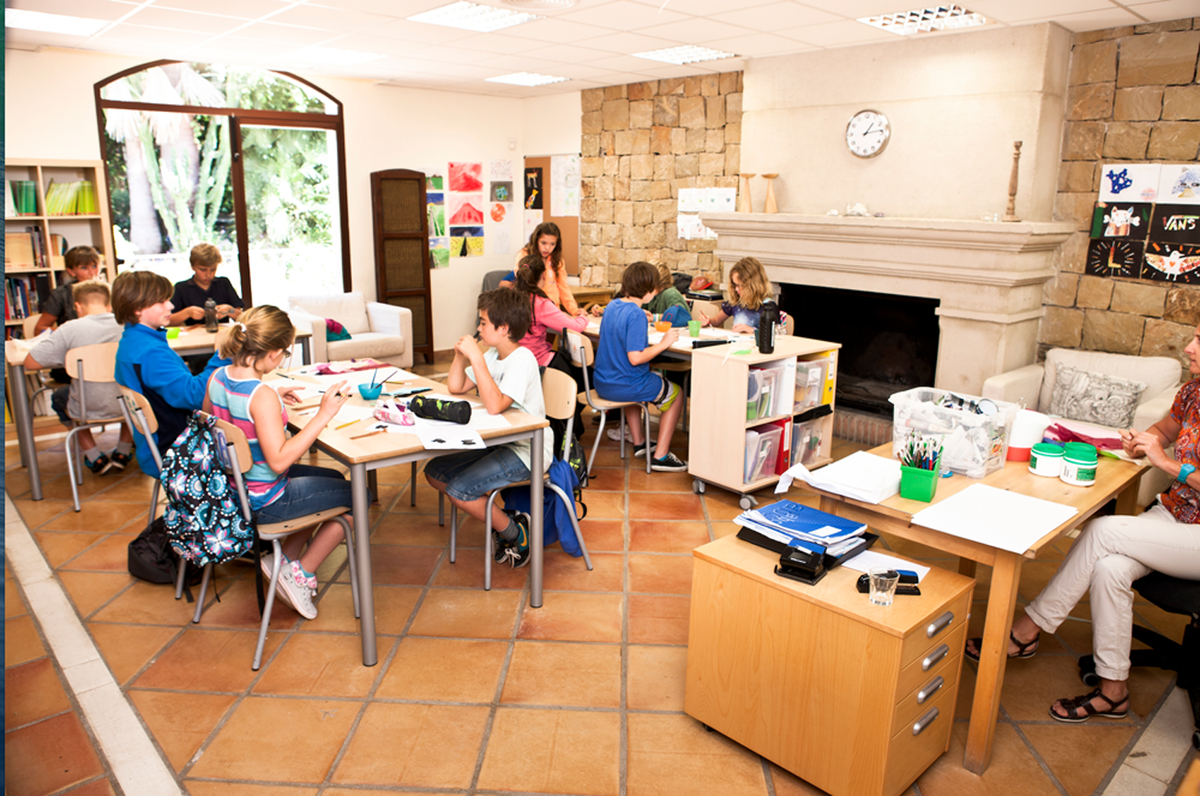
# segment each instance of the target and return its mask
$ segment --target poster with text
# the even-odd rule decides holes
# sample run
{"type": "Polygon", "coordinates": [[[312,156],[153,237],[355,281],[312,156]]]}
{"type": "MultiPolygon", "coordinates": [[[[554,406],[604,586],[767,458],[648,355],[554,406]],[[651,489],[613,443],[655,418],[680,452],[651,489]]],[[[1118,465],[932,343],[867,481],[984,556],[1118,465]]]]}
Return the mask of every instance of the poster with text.
{"type": "Polygon", "coordinates": [[[1151,205],[1140,203],[1106,202],[1097,202],[1094,207],[1090,238],[1125,238],[1137,240],[1143,240],[1148,236],[1151,205]]]}
{"type": "Polygon", "coordinates": [[[1200,284],[1200,247],[1173,243],[1150,242],[1146,247],[1142,278],[1160,281],[1168,281],[1183,284],[1200,284]]]}
{"type": "Polygon", "coordinates": [[[1160,166],[1156,164],[1102,164],[1101,169],[1102,178],[1099,196],[1100,201],[1155,202],[1160,180],[1160,166]]]}
{"type": "Polygon", "coordinates": [[[450,230],[451,244],[451,252],[453,256],[470,257],[482,256],[484,252],[484,228],[480,226],[452,226],[450,230]]]}
{"type": "Polygon", "coordinates": [[[579,155],[563,155],[551,157],[551,215],[556,217],[571,216],[578,216],[580,211],[581,168],[579,155]]]}
{"type": "Polygon", "coordinates": [[[1155,206],[1150,227],[1150,239],[1156,241],[1173,242],[1200,245],[1200,205],[1180,205],[1160,204],[1155,206]]]}
{"type": "Polygon", "coordinates": [[[464,193],[474,193],[483,191],[482,172],[482,162],[450,162],[449,167],[449,181],[448,188],[451,192],[464,193]]]}
{"type": "Polygon", "coordinates": [[[528,210],[543,210],[543,170],[538,166],[524,169],[524,207],[528,210]]]}
{"type": "Polygon", "coordinates": [[[1165,204],[1179,204],[1200,205],[1200,165],[1194,164],[1188,164],[1162,165],[1158,194],[1158,202],[1165,204]]]}
{"type": "Polygon", "coordinates": [[[1089,275],[1103,277],[1115,277],[1138,278],[1142,263],[1143,243],[1117,239],[1094,239],[1089,242],[1085,271],[1089,275]]]}
{"type": "Polygon", "coordinates": [[[452,226],[483,224],[483,194],[450,194],[448,208],[448,223],[452,226]]]}

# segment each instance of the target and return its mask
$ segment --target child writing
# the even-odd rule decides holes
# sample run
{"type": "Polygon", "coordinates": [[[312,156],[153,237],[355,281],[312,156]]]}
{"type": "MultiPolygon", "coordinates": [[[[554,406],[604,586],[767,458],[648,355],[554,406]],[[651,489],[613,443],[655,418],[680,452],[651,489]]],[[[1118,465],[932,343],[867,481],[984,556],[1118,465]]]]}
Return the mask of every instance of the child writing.
{"type": "MultiPolygon", "coordinates": [[[[722,303],[720,311],[712,318],[707,317],[703,312],[699,313],[701,324],[705,326],[721,326],[727,318],[732,317],[734,321],[732,331],[739,333],[749,333],[757,331],[762,302],[771,297],[771,286],[762,264],[754,257],[747,257],[740,260],[731,268],[729,278],[729,288],[726,295],[726,301],[722,303]]],[[[786,319],[786,314],[780,312],[780,324],[786,319]]]]}
{"type": "Polygon", "coordinates": [[[650,370],[648,362],[671,346],[678,338],[678,329],[674,327],[665,332],[661,341],[653,346],[648,346],[648,327],[643,307],[659,292],[660,278],[654,267],[642,261],[629,266],[623,274],[621,289],[625,297],[614,301],[607,306],[595,360],[595,387],[600,397],[614,401],[653,402],[662,412],[656,449],[640,438],[644,435],[638,406],[625,406],[626,423],[633,439],[635,456],[662,454],[651,461],[653,471],[685,472],[687,464],[669,451],[670,444],[682,410],[683,400],[679,386],[650,370]]]}
{"type": "Polygon", "coordinates": [[[96,279],[99,272],[100,254],[91,246],[76,246],[67,251],[64,257],[64,265],[68,281],[51,291],[47,299],[42,305],[42,313],[35,327],[35,335],[55,325],[78,317],[72,292],[73,284],[96,279]]]}
{"type": "MultiPolygon", "coordinates": [[[[37,342],[24,361],[24,367],[28,370],[62,366],[70,349],[89,345],[116,342],[122,338],[122,328],[114,318],[110,302],[110,289],[106,283],[94,281],[74,282],[72,288],[75,319],[61,324],[53,333],[37,342]]],[[[74,427],[72,417],[87,421],[118,415],[119,387],[112,383],[94,383],[87,386],[88,417],[83,417],[79,383],[73,380],[70,385],[56,389],[52,396],[51,405],[62,423],[70,429],[74,427]]],[[[88,469],[99,476],[114,468],[123,470],[131,459],[132,437],[129,429],[122,423],[117,448],[107,455],[98,448],[90,429],[82,429],[76,436],[88,469]]]]}
{"type": "Polygon", "coordinates": [[[551,276],[545,285],[546,296],[570,316],[577,316],[583,313],[574,298],[567,277],[566,269],[563,259],[561,231],[556,223],[545,222],[538,225],[533,232],[527,245],[518,252],[518,267],[508,274],[500,284],[501,288],[514,286],[522,261],[529,256],[537,256],[542,259],[551,276]]]}
{"type": "Polygon", "coordinates": [[[217,267],[224,261],[220,252],[213,244],[203,243],[194,246],[190,253],[190,264],[193,271],[193,277],[175,284],[171,300],[175,309],[171,316],[170,326],[204,324],[204,305],[209,298],[215,300],[217,319],[232,318],[237,321],[243,310],[244,304],[228,278],[216,276],[217,267]]]}
{"type": "Polygon", "coordinates": [[[529,256],[522,259],[517,272],[517,280],[513,288],[531,304],[531,322],[529,330],[519,343],[533,353],[539,367],[544,368],[555,355],[547,339],[547,332],[561,332],[565,327],[580,332],[587,328],[588,320],[586,314],[573,317],[561,311],[549,298],[545,289],[554,278],[552,273],[548,271],[542,259],[536,256],[529,256]]]}
{"type": "Polygon", "coordinates": [[[660,292],[646,304],[645,309],[649,315],[661,315],[663,320],[669,320],[673,326],[686,326],[691,317],[689,307],[684,296],[674,286],[674,280],[670,271],[666,265],[657,265],[660,292]],[[672,310],[671,307],[679,307],[679,310],[672,310]]]}
{"type": "MultiPolygon", "coordinates": [[[[253,466],[243,476],[252,509],[258,523],[278,523],[319,511],[351,506],[351,485],[338,470],[297,463],[349,397],[344,381],[327,388],[315,416],[296,434],[288,439],[283,402],[296,403],[291,387],[278,393],[261,380],[265,374],[277,368],[288,355],[296,332],[286,313],[268,304],[246,311],[220,344],[220,353],[232,363],[213,372],[203,403],[204,410],[239,427],[248,439],[253,466]]],[[[315,531],[293,533],[282,542],[282,559],[276,591],[305,618],[311,620],[318,615],[312,599],[318,589],[314,572],[344,537],[341,524],[329,519],[315,531]]],[[[270,555],[261,558],[261,567],[269,580],[274,562],[270,555]]]]}
{"type": "MultiPolygon", "coordinates": [[[[530,327],[530,307],[526,296],[510,289],[500,288],[480,295],[478,301],[480,339],[492,348],[484,354],[473,336],[464,336],[455,344],[455,357],[448,375],[447,386],[452,394],[459,395],[477,387],[481,401],[489,414],[500,414],[511,407],[535,417],[545,417],[545,407],[537,363],[531,351],[518,344],[530,327]]],[[[492,490],[531,478],[531,442],[524,441],[441,456],[428,462],[424,468],[427,481],[473,518],[486,522],[487,496],[492,490]]],[[[493,504],[492,523],[497,563],[507,561],[514,568],[524,567],[529,561],[529,514],[519,513],[510,516],[493,504]]],[[[552,460],[552,434],[543,434],[543,461],[547,470],[552,460]]]]}
{"type": "Polygon", "coordinates": [[[149,442],[134,428],[138,462],[143,472],[155,478],[160,476],[148,444],[155,445],[163,456],[186,426],[191,412],[201,407],[208,379],[214,369],[230,363],[215,352],[202,372],[194,376],[184,362],[169,346],[163,326],[167,325],[173,306],[169,300],[173,290],[171,282],[163,276],[147,271],[125,271],[118,276],[112,287],[112,300],[115,320],[125,326],[117,353],[115,376],[119,384],[142,394],[148,401],[156,416],[159,429],[149,442]]]}

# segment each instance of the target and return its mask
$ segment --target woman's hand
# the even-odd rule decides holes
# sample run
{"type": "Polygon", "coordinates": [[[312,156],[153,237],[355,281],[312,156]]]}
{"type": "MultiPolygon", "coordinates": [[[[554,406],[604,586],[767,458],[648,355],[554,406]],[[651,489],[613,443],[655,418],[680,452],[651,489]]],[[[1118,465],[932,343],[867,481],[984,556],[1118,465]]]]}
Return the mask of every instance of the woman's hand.
{"type": "Polygon", "coordinates": [[[1124,446],[1127,452],[1132,448],[1132,456],[1145,456],[1153,466],[1164,469],[1163,465],[1171,459],[1166,454],[1163,448],[1162,441],[1159,436],[1151,431],[1145,431],[1134,434],[1130,443],[1124,446]]]}

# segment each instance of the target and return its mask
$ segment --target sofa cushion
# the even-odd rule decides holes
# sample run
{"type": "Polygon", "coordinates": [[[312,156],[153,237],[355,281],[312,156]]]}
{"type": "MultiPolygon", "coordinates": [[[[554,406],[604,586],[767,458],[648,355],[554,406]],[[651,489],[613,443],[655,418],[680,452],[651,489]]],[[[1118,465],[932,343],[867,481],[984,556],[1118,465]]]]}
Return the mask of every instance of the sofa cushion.
{"type": "Polygon", "coordinates": [[[1175,358],[1136,356],[1104,352],[1054,348],[1046,353],[1044,378],[1038,402],[1039,411],[1049,412],[1053,390],[1056,383],[1056,368],[1060,363],[1080,370],[1111,375],[1146,384],[1146,389],[1139,403],[1156,397],[1166,390],[1179,386],[1181,379],[1181,364],[1175,358]]]}
{"type": "Polygon", "coordinates": [[[365,358],[372,357],[376,358],[393,357],[404,353],[406,349],[406,342],[402,337],[370,332],[365,332],[354,335],[352,339],[343,341],[328,341],[327,346],[327,356],[332,361],[343,360],[353,358],[365,358]]]}
{"type": "Polygon", "coordinates": [[[1056,367],[1055,379],[1050,408],[1052,414],[1076,420],[1117,428],[1127,428],[1131,426],[1139,400],[1147,385],[1143,382],[1136,382],[1115,376],[1082,370],[1061,363],[1056,367]]]}
{"type": "Polygon", "coordinates": [[[364,293],[355,291],[349,293],[318,296],[312,295],[301,295],[289,297],[290,306],[320,317],[331,318],[342,324],[347,332],[354,336],[370,330],[364,293]]]}

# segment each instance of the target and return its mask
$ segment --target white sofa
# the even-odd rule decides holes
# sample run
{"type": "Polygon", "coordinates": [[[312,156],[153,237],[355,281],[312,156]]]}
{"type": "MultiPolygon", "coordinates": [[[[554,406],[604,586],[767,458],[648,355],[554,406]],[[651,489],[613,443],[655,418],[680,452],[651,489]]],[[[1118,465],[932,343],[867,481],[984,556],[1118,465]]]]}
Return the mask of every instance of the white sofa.
{"type": "Polygon", "coordinates": [[[362,291],[342,294],[320,295],[293,295],[288,298],[289,315],[298,329],[304,329],[312,332],[311,349],[313,361],[318,362],[370,357],[399,367],[408,368],[413,365],[412,338],[412,314],[409,309],[378,302],[367,302],[362,291]],[[328,317],[342,324],[352,337],[348,340],[327,341],[325,321],[328,317]]]}
{"type": "MultiPolygon", "coordinates": [[[[1049,414],[1058,364],[1144,383],[1148,386],[1141,396],[1134,416],[1133,427],[1141,431],[1159,421],[1169,412],[1181,381],[1181,366],[1178,360],[1165,357],[1146,357],[1056,348],[1048,350],[1044,364],[1031,365],[991,377],[984,382],[981,393],[985,397],[1014,402],[1023,401],[1028,408],[1049,414]]],[[[1138,501],[1140,506],[1148,506],[1157,494],[1169,487],[1170,477],[1162,471],[1153,468],[1142,477],[1138,501]]]]}

